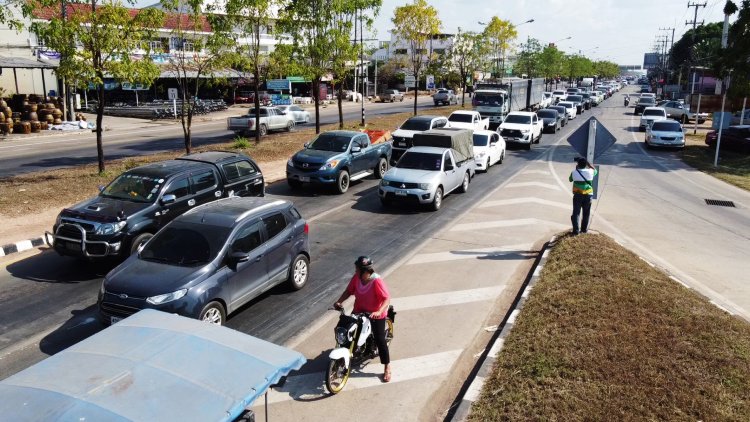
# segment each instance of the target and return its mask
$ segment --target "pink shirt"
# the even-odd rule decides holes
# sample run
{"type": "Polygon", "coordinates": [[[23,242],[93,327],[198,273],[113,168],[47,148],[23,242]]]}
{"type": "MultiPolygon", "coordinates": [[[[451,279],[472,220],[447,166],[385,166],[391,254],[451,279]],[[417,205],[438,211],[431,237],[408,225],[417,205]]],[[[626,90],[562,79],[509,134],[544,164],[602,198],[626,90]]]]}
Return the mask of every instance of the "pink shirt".
{"type": "MultiPolygon", "coordinates": [[[[384,281],[377,274],[373,273],[371,281],[364,285],[358,275],[354,274],[349,283],[347,290],[350,294],[355,296],[354,313],[360,313],[364,312],[369,313],[377,311],[390,296],[384,281]]],[[[388,315],[385,311],[375,319],[383,319],[388,315]]]]}

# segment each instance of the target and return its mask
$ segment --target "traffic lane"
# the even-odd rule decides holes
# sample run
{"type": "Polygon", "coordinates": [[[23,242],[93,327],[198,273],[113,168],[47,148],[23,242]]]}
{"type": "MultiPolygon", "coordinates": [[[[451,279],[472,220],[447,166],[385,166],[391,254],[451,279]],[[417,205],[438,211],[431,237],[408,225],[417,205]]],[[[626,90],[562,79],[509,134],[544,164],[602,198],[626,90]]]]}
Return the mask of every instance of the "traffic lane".
{"type": "MultiPolygon", "coordinates": [[[[276,195],[292,200],[311,224],[312,259],[310,280],[305,288],[298,292],[290,292],[282,286],[272,289],[237,312],[228,321],[228,326],[277,343],[286,342],[320,316],[342,291],[352,272],[353,258],[364,253],[374,257],[378,271],[382,272],[406,256],[427,237],[466,211],[504,180],[517,172],[530,161],[539,160],[562,133],[542,138],[541,143],[533,151],[508,151],[505,162],[474,178],[467,193],[447,195],[441,211],[435,213],[407,206],[398,205],[384,210],[379,203],[376,180],[365,180],[355,185],[344,195],[289,190],[283,181],[270,186],[276,195]]],[[[78,261],[48,252],[11,268],[15,273],[0,274],[0,285],[16,284],[12,290],[20,293],[13,306],[5,306],[6,299],[0,300],[0,320],[8,321],[14,310],[19,314],[12,324],[4,325],[2,335],[11,340],[2,352],[9,355],[7,368],[23,368],[18,362],[34,363],[50,353],[68,346],[103,328],[95,319],[94,305],[102,274],[91,274],[78,261]],[[68,281],[73,281],[80,291],[61,289],[57,284],[49,283],[44,289],[35,291],[29,287],[22,289],[17,286],[34,283],[37,279],[68,271],[68,281]],[[51,298],[39,301],[37,315],[48,314],[48,319],[34,324],[27,330],[22,326],[28,322],[19,309],[26,299],[35,297],[51,298]],[[51,332],[43,337],[38,348],[27,348],[20,351],[12,349],[34,332],[51,332]],[[61,309],[65,302],[79,305],[71,309],[61,309]]],[[[0,376],[11,375],[4,368],[0,376]]]]}

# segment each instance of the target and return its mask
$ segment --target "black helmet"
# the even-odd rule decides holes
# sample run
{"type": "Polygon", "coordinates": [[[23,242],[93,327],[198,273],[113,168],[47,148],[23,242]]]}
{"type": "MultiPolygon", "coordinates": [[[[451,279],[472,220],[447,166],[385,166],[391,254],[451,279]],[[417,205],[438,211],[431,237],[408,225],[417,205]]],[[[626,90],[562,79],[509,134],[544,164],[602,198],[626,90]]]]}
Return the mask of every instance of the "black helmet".
{"type": "Polygon", "coordinates": [[[367,256],[359,256],[355,262],[355,265],[358,269],[363,270],[370,270],[372,269],[373,261],[367,256]]]}

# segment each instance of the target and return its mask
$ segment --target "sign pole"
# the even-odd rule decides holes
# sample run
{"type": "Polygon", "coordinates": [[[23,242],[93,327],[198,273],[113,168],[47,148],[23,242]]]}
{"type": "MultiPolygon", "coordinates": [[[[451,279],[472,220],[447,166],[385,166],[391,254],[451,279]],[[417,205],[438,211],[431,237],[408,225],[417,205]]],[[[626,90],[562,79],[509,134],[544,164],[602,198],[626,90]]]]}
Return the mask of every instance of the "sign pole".
{"type": "Polygon", "coordinates": [[[597,121],[593,119],[589,121],[589,129],[587,147],[587,151],[586,158],[589,163],[593,162],[596,143],[596,139],[597,121]]]}

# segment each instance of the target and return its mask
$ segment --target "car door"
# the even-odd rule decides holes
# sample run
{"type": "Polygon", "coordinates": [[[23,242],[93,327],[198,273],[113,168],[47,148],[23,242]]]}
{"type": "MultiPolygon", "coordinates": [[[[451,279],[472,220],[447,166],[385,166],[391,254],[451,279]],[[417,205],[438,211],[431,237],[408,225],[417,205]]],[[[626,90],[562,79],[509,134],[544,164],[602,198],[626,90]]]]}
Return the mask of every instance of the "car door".
{"type": "Polygon", "coordinates": [[[218,184],[218,178],[215,171],[210,168],[209,169],[198,171],[191,173],[190,178],[191,192],[193,192],[194,206],[201,205],[218,199],[222,197],[222,191],[218,184]]]}
{"type": "Polygon", "coordinates": [[[446,179],[446,187],[445,194],[453,190],[457,187],[460,182],[458,176],[457,178],[458,172],[455,163],[449,150],[443,153],[443,169],[446,179]]]}
{"type": "Polygon", "coordinates": [[[195,200],[191,193],[189,176],[186,174],[176,177],[168,182],[159,200],[161,205],[160,209],[156,214],[156,220],[159,226],[162,227],[178,216],[185,212],[195,205],[195,200]],[[170,202],[167,200],[170,196],[174,196],[174,200],[170,202]]]}
{"type": "Polygon", "coordinates": [[[359,135],[357,139],[358,139],[364,153],[363,170],[369,170],[374,169],[377,164],[379,158],[378,155],[378,149],[370,143],[370,138],[366,135],[359,135]]]}
{"type": "Polygon", "coordinates": [[[493,164],[499,161],[502,155],[502,151],[503,147],[500,143],[500,136],[496,133],[491,133],[489,141],[490,159],[493,164]]]}
{"type": "Polygon", "coordinates": [[[222,267],[220,271],[226,274],[226,284],[229,294],[227,295],[230,299],[230,309],[235,309],[243,305],[262,292],[265,285],[269,280],[268,263],[266,254],[267,246],[263,236],[263,222],[257,218],[240,226],[231,240],[227,261],[232,253],[247,254],[247,259],[242,262],[238,262],[234,271],[229,265],[222,267]]]}
{"type": "Polygon", "coordinates": [[[264,191],[265,185],[263,175],[255,165],[247,160],[239,160],[221,164],[221,169],[224,175],[226,182],[224,190],[225,197],[231,194],[239,196],[264,196],[264,191]]]}
{"type": "Polygon", "coordinates": [[[265,230],[267,248],[266,248],[269,282],[264,288],[265,290],[281,282],[286,279],[288,272],[288,268],[291,263],[292,259],[293,232],[292,227],[283,212],[278,211],[263,217],[262,220],[265,230]]]}

